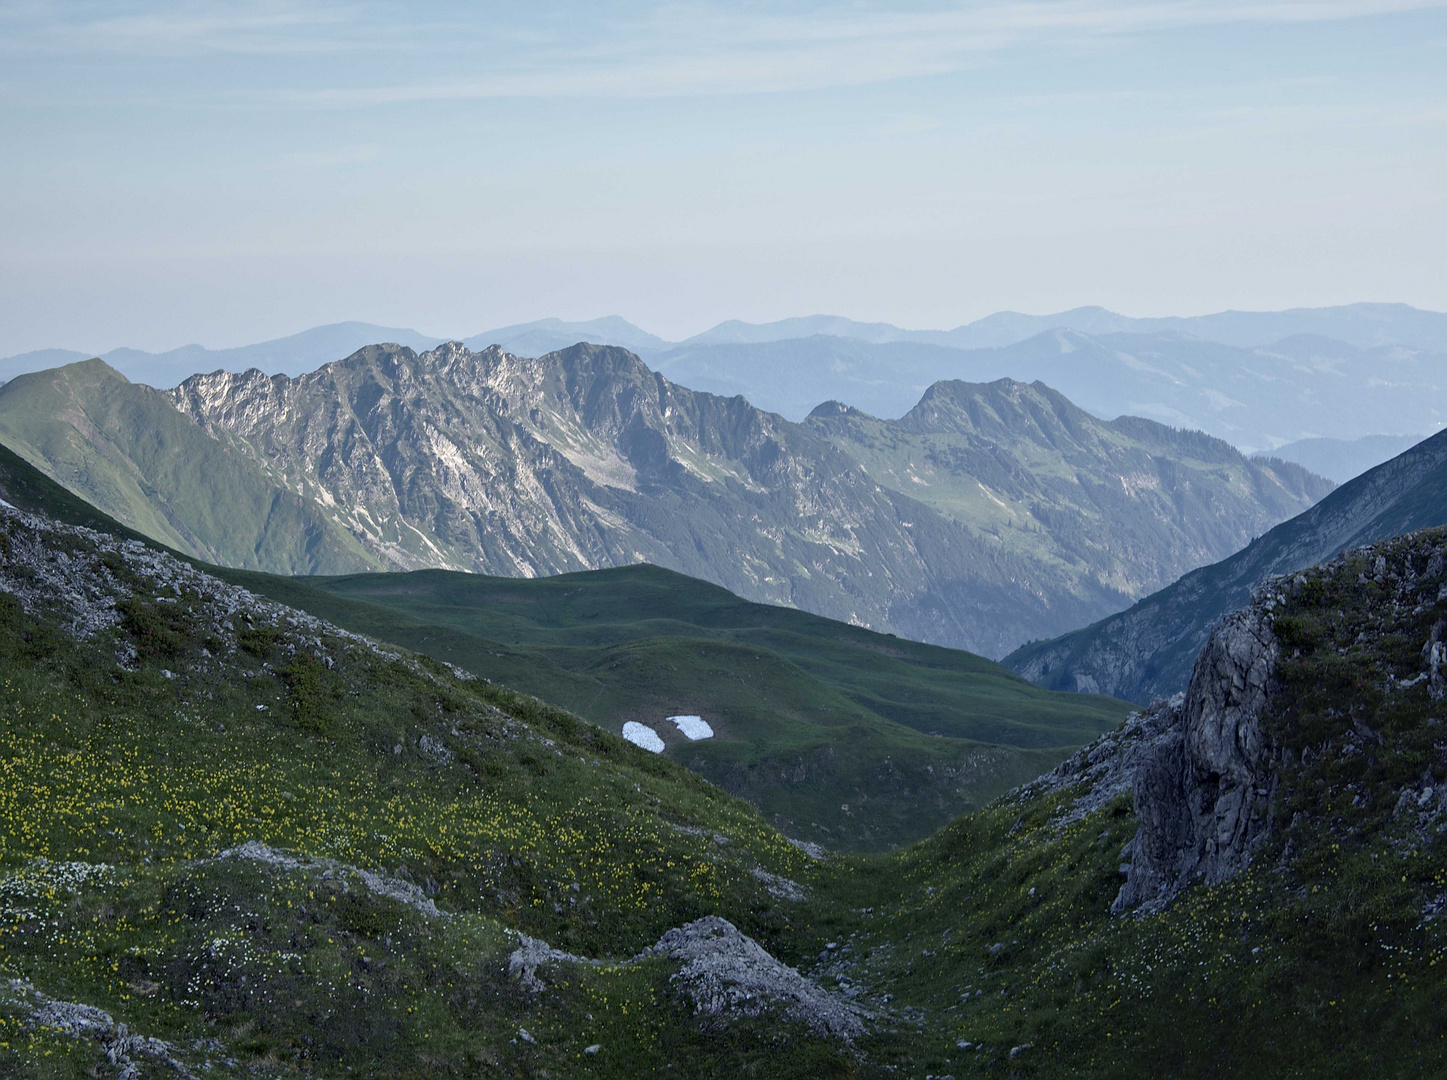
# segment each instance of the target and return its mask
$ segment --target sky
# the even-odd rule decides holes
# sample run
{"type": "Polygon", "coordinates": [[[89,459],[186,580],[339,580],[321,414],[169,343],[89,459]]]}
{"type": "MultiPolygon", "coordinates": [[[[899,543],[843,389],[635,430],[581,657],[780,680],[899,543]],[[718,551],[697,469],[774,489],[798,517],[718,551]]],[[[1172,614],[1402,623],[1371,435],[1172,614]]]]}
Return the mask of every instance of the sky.
{"type": "Polygon", "coordinates": [[[1139,316],[1390,300],[1447,310],[1447,0],[1284,0],[1277,2],[1061,0],[1015,3],[402,3],[299,0],[97,3],[0,0],[0,356],[37,348],[235,346],[350,318],[452,337],[549,315],[578,320],[614,313],[675,340],[731,317],[756,321],[823,312],[914,327],[952,327],[1001,309],[1043,313],[1091,303],[1139,316]]]}

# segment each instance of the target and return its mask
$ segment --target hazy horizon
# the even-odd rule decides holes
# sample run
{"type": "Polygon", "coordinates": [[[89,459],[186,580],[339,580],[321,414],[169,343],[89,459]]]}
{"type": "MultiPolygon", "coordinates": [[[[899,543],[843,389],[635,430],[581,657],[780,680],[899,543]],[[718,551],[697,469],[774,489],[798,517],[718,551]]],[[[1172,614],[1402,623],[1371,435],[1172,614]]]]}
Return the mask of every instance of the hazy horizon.
{"type": "Polygon", "coordinates": [[[1072,0],[1008,5],[927,3],[566,5],[542,12],[529,5],[349,4],[312,0],[13,4],[0,15],[7,168],[0,207],[0,356],[49,347],[224,348],[348,320],[458,334],[555,315],[587,319],[614,313],[674,341],[731,317],[759,323],[817,310],[910,327],[955,327],[1000,310],[1050,313],[1090,304],[1142,316],[1326,306],[1367,300],[1446,308],[1447,9],[1440,0],[1333,0],[1273,5],[1072,0]]]}

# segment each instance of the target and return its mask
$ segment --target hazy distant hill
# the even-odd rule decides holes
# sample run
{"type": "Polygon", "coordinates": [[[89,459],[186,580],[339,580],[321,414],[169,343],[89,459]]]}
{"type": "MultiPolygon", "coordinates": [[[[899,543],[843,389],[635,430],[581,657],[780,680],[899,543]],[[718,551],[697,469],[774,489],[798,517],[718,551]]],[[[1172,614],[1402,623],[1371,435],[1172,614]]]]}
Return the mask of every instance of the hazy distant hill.
{"type": "MultiPolygon", "coordinates": [[[[210,349],[195,343],[157,354],[130,348],[113,349],[99,356],[129,380],[160,388],[171,388],[193,373],[218,370],[243,371],[253,367],[268,373],[300,374],[372,343],[386,341],[426,350],[442,340],[405,329],[384,327],[362,322],[347,322],[313,328],[291,336],[236,348],[210,349]]],[[[0,381],[25,372],[45,370],[98,355],[63,349],[46,349],[0,360],[0,381]]]]}
{"type": "Polygon", "coordinates": [[[923,388],[941,379],[1043,381],[1098,417],[1141,415],[1178,427],[1202,430],[1246,449],[1261,450],[1329,432],[1338,437],[1432,431],[1447,421],[1447,352],[1429,353],[1394,345],[1365,349],[1321,337],[1295,336],[1264,347],[1240,348],[1172,332],[1091,334],[1054,328],[1005,347],[967,351],[914,342],[873,343],[849,338],[822,336],[783,342],[682,346],[653,359],[659,370],[685,385],[743,395],[756,404],[799,419],[822,400],[838,400],[883,417],[899,416],[913,405],[923,388]]]}
{"type": "Polygon", "coordinates": [[[1081,689],[1145,703],[1157,695],[1168,695],[1185,686],[1197,653],[1217,620],[1225,613],[1245,605],[1254,586],[1268,576],[1296,572],[1352,547],[1447,522],[1447,432],[1442,432],[1347,483],[1308,510],[1273,529],[1227,560],[1200,568],[1121,613],[1058,639],[1028,644],[1006,658],[1007,665],[1038,684],[1053,688],[1081,689]]]}
{"type": "Polygon", "coordinates": [[[592,320],[572,322],[551,318],[489,330],[463,339],[463,344],[477,352],[493,344],[514,355],[534,357],[553,352],[581,342],[619,346],[641,355],[652,354],[668,347],[669,343],[615,315],[592,320]]]}
{"type": "Polygon", "coordinates": [[[763,342],[683,345],[651,358],[649,363],[672,380],[692,388],[725,395],[742,395],[755,405],[799,421],[824,400],[840,401],[878,417],[898,417],[915,405],[926,388],[939,379],[1006,377],[996,370],[984,375],[969,367],[968,354],[944,346],[906,342],[873,343],[855,338],[819,334],[799,339],[763,342]]]}
{"type": "Polygon", "coordinates": [[[1331,338],[1363,348],[1394,344],[1426,351],[1447,352],[1447,314],[1420,310],[1403,304],[1360,303],[1346,306],[1266,312],[1227,311],[1202,316],[1143,318],[1124,316],[1094,305],[1046,315],[999,312],[950,330],[910,330],[884,323],[863,323],[837,316],[817,315],[762,324],[728,321],[679,343],[686,346],[756,344],[825,335],[874,343],[907,342],[940,345],[965,350],[996,348],[1022,341],[1052,329],[1066,329],[1090,335],[1177,333],[1215,342],[1249,348],[1267,345],[1284,338],[1304,334],[1331,338]]]}
{"type": "MultiPolygon", "coordinates": [[[[297,379],[251,372],[196,375],[168,395],[128,384],[97,361],[0,387],[0,429],[27,458],[128,524],[216,561],[288,572],[440,567],[522,577],[648,561],[723,585],[738,595],[995,656],[1032,637],[1049,636],[1104,616],[1197,563],[1223,557],[1275,522],[1310,504],[1324,488],[1298,470],[1252,463],[1217,443],[1207,453],[1148,422],[1106,455],[1062,443],[1053,452],[1090,491],[1122,485],[1121,475],[1150,477],[1124,486],[1111,511],[1081,530],[1082,500],[1050,488],[1002,491],[1029,520],[1016,532],[989,509],[976,521],[965,504],[930,505],[924,486],[896,487],[827,434],[732,399],[689,390],[666,380],[624,349],[578,346],[535,360],[453,344],[420,354],[397,346],[373,346],[297,379]],[[133,403],[134,421],[91,420],[118,402],[133,403]],[[171,452],[155,450],[151,430],[167,430],[171,452]],[[1120,553],[1129,551],[1140,565],[1122,574],[1120,553]],[[1115,449],[1135,463],[1125,475],[1115,449]]],[[[970,442],[971,454],[996,440],[995,452],[941,459],[939,492],[996,483],[984,465],[1038,456],[1040,435],[1015,415],[970,442]]],[[[1095,440],[1094,420],[1052,398],[1067,427],[1095,440]]]]}
{"type": "Polygon", "coordinates": [[[1343,483],[1396,456],[1422,440],[1422,435],[1372,435],[1349,440],[1330,438],[1314,438],[1300,440],[1280,446],[1265,455],[1297,463],[1317,474],[1339,483],[1343,483]]]}
{"type": "MultiPolygon", "coordinates": [[[[1131,318],[1094,306],[1046,315],[999,312],[951,330],[908,330],[884,322],[865,323],[838,316],[814,315],[758,324],[729,320],[681,342],[669,342],[615,315],[581,322],[549,318],[505,326],[463,338],[474,351],[495,343],[514,355],[539,356],[579,342],[626,347],[659,368],[706,378],[732,379],[755,403],[798,419],[820,401],[837,398],[881,415],[897,415],[913,403],[907,393],[903,404],[855,398],[820,384],[804,389],[800,374],[789,371],[789,381],[803,391],[798,403],[765,401],[773,385],[748,375],[742,382],[728,370],[753,354],[723,352],[710,364],[706,349],[796,342],[819,337],[878,345],[928,345],[964,351],[1002,348],[1058,328],[1088,335],[1173,333],[1243,348],[1259,348],[1299,334],[1326,338],[1362,349],[1394,345],[1421,352],[1447,354],[1447,314],[1418,310],[1402,304],[1356,304],[1339,307],[1268,312],[1226,312],[1194,317],[1131,318]]],[[[189,374],[223,368],[237,372],[253,366],[266,372],[296,375],[345,356],[367,344],[389,341],[423,351],[444,340],[410,330],[350,322],[319,327],[288,337],[237,348],[214,350],[193,344],[159,354],[124,348],[98,354],[130,378],[166,388],[189,374]]],[[[97,355],[62,349],[46,349],[0,359],[0,381],[25,371],[40,370],[97,355]]],[[[951,369],[947,367],[911,384],[917,390],[940,378],[1037,377],[1025,371],[977,372],[951,369]]],[[[895,381],[887,365],[915,355],[931,364],[930,354],[896,350],[881,354],[885,366],[862,381],[882,386],[895,381]]],[[[770,354],[787,368],[810,367],[808,347],[797,345],[770,354]]]]}

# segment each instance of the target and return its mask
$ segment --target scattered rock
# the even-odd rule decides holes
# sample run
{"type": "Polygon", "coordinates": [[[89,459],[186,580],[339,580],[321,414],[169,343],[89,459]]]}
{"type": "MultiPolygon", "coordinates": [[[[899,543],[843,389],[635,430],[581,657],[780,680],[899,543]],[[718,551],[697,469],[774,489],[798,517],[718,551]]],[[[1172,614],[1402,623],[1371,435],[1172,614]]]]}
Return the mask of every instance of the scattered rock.
{"type": "Polygon", "coordinates": [[[759,867],[751,869],[751,876],[762,883],[768,893],[776,898],[794,901],[803,900],[807,896],[805,888],[788,878],[774,874],[759,867]]]}
{"type": "Polygon", "coordinates": [[[863,1033],[867,1012],[841,996],[823,990],[792,968],[784,965],[726,920],[714,915],[666,932],[656,945],[641,955],[666,955],[684,966],[672,979],[683,987],[693,1001],[696,1013],[713,1016],[743,1015],[756,1016],[773,1007],[779,1007],[788,1018],[803,1022],[816,1032],[849,1041],[863,1033]]]}
{"type": "Polygon", "coordinates": [[[447,765],[453,760],[453,753],[442,741],[424,733],[418,740],[418,748],[421,754],[431,763],[438,766],[447,765]]]}
{"type": "Polygon", "coordinates": [[[349,875],[355,875],[370,892],[406,905],[431,918],[446,918],[448,913],[441,911],[422,889],[411,883],[325,858],[288,854],[255,841],[251,841],[223,851],[214,858],[219,859],[239,858],[282,869],[316,871],[325,879],[344,879],[349,875]]]}
{"type": "Polygon", "coordinates": [[[541,966],[561,962],[596,966],[596,961],[555,949],[543,941],[518,933],[520,945],[510,955],[508,961],[508,974],[528,993],[538,993],[546,989],[546,984],[538,977],[537,970],[541,966]]]}
{"type": "Polygon", "coordinates": [[[163,1040],[129,1033],[126,1024],[116,1022],[111,1015],[93,1006],[50,998],[22,979],[10,979],[6,985],[7,996],[29,1011],[25,1024],[29,1029],[46,1028],[77,1040],[93,1040],[103,1047],[110,1061],[117,1066],[119,1080],[138,1080],[141,1074],[137,1059],[148,1059],[169,1067],[186,1080],[197,1079],[176,1056],[177,1048],[163,1040]]]}
{"type": "Polygon", "coordinates": [[[789,843],[808,857],[816,861],[826,858],[828,852],[817,843],[790,838],[786,838],[789,843]]]}

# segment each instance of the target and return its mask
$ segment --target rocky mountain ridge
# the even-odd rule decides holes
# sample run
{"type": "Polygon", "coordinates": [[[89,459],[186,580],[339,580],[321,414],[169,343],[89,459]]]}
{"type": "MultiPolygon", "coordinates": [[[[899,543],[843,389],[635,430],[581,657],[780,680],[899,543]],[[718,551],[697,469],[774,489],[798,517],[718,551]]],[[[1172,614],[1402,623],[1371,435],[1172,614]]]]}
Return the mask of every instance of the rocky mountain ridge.
{"type": "MultiPolygon", "coordinates": [[[[121,520],[208,560],[290,573],[432,567],[529,576],[647,561],[720,584],[739,595],[998,657],[1023,640],[1087,623],[1205,558],[1220,557],[1325,490],[1296,467],[1248,461],[1221,445],[1203,457],[1188,439],[1145,421],[1109,428],[1116,446],[1105,455],[1083,445],[1105,430],[1056,401],[1048,430],[1021,430],[1016,448],[1007,422],[971,442],[973,457],[949,449],[932,468],[975,502],[947,507],[920,484],[895,484],[846,443],[748,404],[677,386],[622,349],[581,345],[534,360],[453,343],[420,353],[400,346],[373,346],[298,378],[220,372],[192,377],[168,395],[130,385],[98,361],[20,378],[0,389],[0,435],[31,461],[121,520]],[[988,444],[1001,453],[1075,472],[1063,487],[1034,487],[1002,518],[972,468],[999,469],[988,444]],[[1084,477],[1093,489],[1122,488],[1106,514],[1091,504],[1094,533],[1084,545],[1070,487],[1084,477]]],[[[1024,424],[1034,406],[1009,413],[1024,424]]]]}

